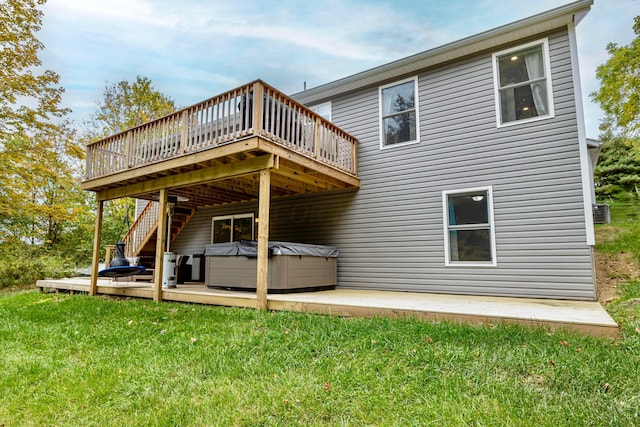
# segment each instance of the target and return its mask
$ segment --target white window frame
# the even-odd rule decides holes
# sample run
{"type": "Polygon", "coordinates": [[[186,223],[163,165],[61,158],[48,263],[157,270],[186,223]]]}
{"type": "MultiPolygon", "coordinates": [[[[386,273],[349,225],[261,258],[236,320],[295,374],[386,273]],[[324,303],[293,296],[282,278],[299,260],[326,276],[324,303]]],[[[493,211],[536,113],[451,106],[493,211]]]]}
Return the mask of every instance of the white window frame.
{"type": "Polygon", "coordinates": [[[408,78],[384,85],[378,87],[379,107],[379,123],[380,145],[380,150],[390,149],[418,143],[420,142],[420,125],[418,81],[418,76],[415,76],[408,78]],[[410,81],[414,81],[414,107],[416,118],[416,138],[417,139],[397,144],[385,145],[384,142],[383,107],[383,98],[382,93],[384,89],[391,87],[400,85],[410,81]]]}
{"type": "Polygon", "coordinates": [[[551,71],[548,39],[545,38],[497,52],[492,55],[494,85],[496,112],[496,122],[498,128],[512,126],[536,121],[549,119],[555,117],[551,71]],[[548,114],[520,120],[515,120],[502,123],[502,108],[500,98],[500,82],[499,75],[498,58],[509,54],[528,49],[532,47],[542,45],[542,53],[544,64],[547,91],[548,109],[548,114]]]}
{"type": "Polygon", "coordinates": [[[309,106],[309,110],[310,109],[317,114],[320,115],[318,111],[322,107],[328,106],[329,112],[329,116],[328,118],[324,117],[327,121],[332,121],[332,104],[330,100],[326,102],[309,106]]]}
{"type": "MultiPolygon", "coordinates": [[[[235,241],[234,240],[233,231],[234,233],[234,223],[235,219],[247,218],[251,218],[252,226],[252,240],[256,239],[255,238],[255,224],[254,213],[246,213],[244,214],[228,215],[212,217],[211,228],[211,236],[210,241],[212,244],[214,243],[215,221],[220,220],[224,220],[231,219],[231,242],[235,241]]],[[[216,242],[219,243],[226,243],[224,242],[216,242]]]]}
{"type": "Polygon", "coordinates": [[[495,228],[493,201],[493,190],[491,186],[480,187],[442,191],[443,217],[445,256],[445,266],[460,267],[497,267],[495,228]],[[450,256],[449,223],[449,214],[448,195],[461,195],[479,192],[486,192],[487,196],[488,220],[488,226],[490,230],[491,256],[491,261],[452,261],[450,256]]]}

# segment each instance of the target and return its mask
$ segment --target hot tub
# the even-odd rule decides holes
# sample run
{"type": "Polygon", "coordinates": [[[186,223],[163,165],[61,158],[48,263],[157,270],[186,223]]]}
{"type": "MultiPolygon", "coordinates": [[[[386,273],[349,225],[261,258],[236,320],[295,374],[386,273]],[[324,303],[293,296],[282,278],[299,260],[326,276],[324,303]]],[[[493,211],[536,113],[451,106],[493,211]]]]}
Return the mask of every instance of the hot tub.
{"type": "MultiPolygon", "coordinates": [[[[308,244],[271,241],[268,245],[268,290],[279,292],[285,292],[311,288],[322,289],[329,289],[335,287],[337,283],[337,258],[339,253],[336,247],[308,244]]],[[[206,266],[205,271],[205,284],[211,288],[226,288],[255,290],[257,277],[257,241],[240,241],[240,242],[212,244],[205,247],[206,266]]]]}

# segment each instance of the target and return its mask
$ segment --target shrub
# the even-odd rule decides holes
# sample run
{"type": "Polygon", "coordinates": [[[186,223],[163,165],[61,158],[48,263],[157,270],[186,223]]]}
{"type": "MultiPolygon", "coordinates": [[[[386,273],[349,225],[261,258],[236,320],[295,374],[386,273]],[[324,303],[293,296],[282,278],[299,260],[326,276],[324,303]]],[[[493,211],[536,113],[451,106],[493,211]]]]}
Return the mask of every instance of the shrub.
{"type": "Polygon", "coordinates": [[[5,253],[0,260],[0,289],[15,286],[34,285],[37,280],[48,278],[55,278],[68,277],[73,274],[73,266],[65,259],[59,256],[49,255],[39,255],[30,257],[26,256],[10,256],[5,253]]]}

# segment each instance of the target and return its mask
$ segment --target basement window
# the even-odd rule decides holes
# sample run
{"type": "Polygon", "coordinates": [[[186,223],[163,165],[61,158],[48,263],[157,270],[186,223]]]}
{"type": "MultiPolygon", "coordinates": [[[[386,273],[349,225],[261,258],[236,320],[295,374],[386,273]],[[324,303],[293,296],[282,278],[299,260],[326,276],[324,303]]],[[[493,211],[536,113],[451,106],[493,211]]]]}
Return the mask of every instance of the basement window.
{"type": "Polygon", "coordinates": [[[254,226],[255,222],[253,213],[247,213],[249,214],[244,214],[221,216],[213,217],[212,222],[212,226],[211,243],[221,243],[232,242],[242,240],[254,240],[254,226]]]}
{"type": "Polygon", "coordinates": [[[553,96],[550,73],[548,40],[545,39],[493,54],[494,79],[496,92],[497,120],[498,127],[547,118],[554,116],[553,96]]]}
{"type": "Polygon", "coordinates": [[[450,266],[496,266],[495,241],[493,214],[492,187],[487,187],[480,188],[442,192],[445,242],[445,265],[450,266]]]}

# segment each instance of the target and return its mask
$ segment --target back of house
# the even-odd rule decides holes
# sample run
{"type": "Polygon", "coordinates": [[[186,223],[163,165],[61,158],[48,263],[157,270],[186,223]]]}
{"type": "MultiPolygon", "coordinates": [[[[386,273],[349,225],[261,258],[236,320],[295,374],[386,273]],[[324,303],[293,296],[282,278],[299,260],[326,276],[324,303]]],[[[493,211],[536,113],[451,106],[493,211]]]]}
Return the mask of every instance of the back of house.
{"type": "MultiPolygon", "coordinates": [[[[594,241],[592,214],[592,188],[579,82],[575,26],[588,11],[593,1],[583,0],[291,96],[319,113],[358,140],[357,169],[361,184],[359,188],[275,198],[271,202],[269,239],[320,244],[338,247],[338,287],[343,288],[482,295],[595,300],[592,248],[594,241]]],[[[215,241],[255,238],[254,224],[258,208],[257,201],[199,208],[171,245],[172,251],[186,255],[202,254],[206,245],[215,241]],[[216,234],[225,225],[231,232],[216,234]]]]}

